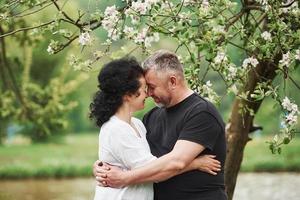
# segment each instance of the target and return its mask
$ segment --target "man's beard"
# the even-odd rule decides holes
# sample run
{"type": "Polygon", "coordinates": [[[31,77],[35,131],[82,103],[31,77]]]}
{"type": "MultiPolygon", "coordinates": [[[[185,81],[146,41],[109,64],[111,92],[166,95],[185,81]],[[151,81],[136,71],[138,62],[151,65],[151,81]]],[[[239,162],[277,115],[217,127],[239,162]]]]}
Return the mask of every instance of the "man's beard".
{"type": "Polygon", "coordinates": [[[158,103],[154,102],[157,107],[161,108],[165,107],[165,105],[161,103],[158,103]]]}

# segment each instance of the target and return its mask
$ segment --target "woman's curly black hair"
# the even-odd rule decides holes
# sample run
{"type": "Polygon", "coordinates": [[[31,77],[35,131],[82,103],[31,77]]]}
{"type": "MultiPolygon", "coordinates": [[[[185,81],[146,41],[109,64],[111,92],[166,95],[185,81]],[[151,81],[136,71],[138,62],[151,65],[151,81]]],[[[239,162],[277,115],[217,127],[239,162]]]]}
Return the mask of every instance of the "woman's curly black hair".
{"type": "Polygon", "coordinates": [[[135,94],[138,90],[140,86],[139,80],[144,74],[143,70],[135,58],[131,57],[132,58],[123,58],[109,62],[102,68],[98,76],[98,86],[99,90],[95,94],[92,102],[90,105],[90,113],[89,118],[96,121],[97,126],[101,127],[105,122],[109,120],[111,116],[115,114],[123,102],[122,98],[124,95],[128,95],[135,94]]]}

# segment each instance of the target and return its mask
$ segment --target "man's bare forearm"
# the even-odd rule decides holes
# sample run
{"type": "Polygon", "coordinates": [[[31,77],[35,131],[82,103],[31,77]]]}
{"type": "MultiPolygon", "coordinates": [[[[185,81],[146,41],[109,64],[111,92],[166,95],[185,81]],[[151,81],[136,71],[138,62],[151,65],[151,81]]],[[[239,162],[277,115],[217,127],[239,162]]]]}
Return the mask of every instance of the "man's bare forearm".
{"type": "Polygon", "coordinates": [[[178,174],[182,173],[186,171],[192,170],[191,165],[186,166],[185,168],[185,164],[172,158],[167,155],[166,156],[156,160],[140,168],[137,168],[133,170],[129,171],[126,172],[126,178],[128,182],[127,183],[128,185],[133,184],[135,184],[147,182],[157,182],[165,180],[178,174]]]}
{"type": "Polygon", "coordinates": [[[186,145],[186,141],[184,142],[179,142],[179,144],[174,147],[173,151],[163,156],[156,160],[149,163],[142,167],[126,172],[126,179],[127,185],[131,184],[135,184],[147,182],[158,182],[169,178],[184,172],[196,169],[196,166],[192,162],[199,153],[204,150],[204,147],[195,145],[195,148],[188,148],[192,151],[187,151],[186,145]]]}

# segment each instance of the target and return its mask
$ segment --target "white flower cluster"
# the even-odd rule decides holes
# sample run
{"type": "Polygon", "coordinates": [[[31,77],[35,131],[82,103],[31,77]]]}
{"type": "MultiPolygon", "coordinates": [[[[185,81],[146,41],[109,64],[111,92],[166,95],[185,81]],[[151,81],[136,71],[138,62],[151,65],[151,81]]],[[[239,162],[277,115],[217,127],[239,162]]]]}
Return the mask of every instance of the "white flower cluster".
{"type": "Polygon", "coordinates": [[[297,51],[296,49],[295,55],[295,59],[299,61],[300,61],[300,49],[298,49],[297,51]]]}
{"type": "Polygon", "coordinates": [[[207,99],[213,103],[216,103],[218,99],[218,96],[212,88],[212,83],[209,81],[207,81],[205,85],[203,85],[201,89],[202,89],[201,94],[202,95],[207,99]]]}
{"type": "Polygon", "coordinates": [[[284,5],[281,9],[283,13],[287,13],[289,12],[293,14],[295,14],[299,13],[299,11],[298,2],[291,0],[287,0],[284,2],[282,2],[282,6],[283,5],[291,4],[290,5],[289,7],[284,7],[284,5]]]}
{"type": "Polygon", "coordinates": [[[295,125],[297,123],[299,111],[298,108],[298,106],[290,101],[288,97],[285,97],[283,100],[282,104],[283,108],[287,111],[287,115],[285,116],[285,120],[286,124],[291,125],[295,125]]]}
{"type": "Polygon", "coordinates": [[[182,24],[184,22],[192,23],[192,18],[191,20],[192,16],[191,18],[192,13],[189,11],[185,12],[182,12],[178,14],[179,20],[178,24],[179,23],[182,24]]]}
{"type": "Polygon", "coordinates": [[[117,25],[119,20],[119,15],[120,17],[119,10],[118,12],[115,5],[112,6],[108,7],[107,7],[104,13],[104,18],[102,21],[102,26],[108,33],[108,37],[112,39],[112,40],[116,40],[119,39],[120,35],[119,31],[118,33],[117,25]]]}
{"type": "Polygon", "coordinates": [[[221,69],[225,79],[229,81],[234,81],[238,75],[238,70],[235,64],[231,63],[226,55],[226,54],[223,50],[219,50],[216,57],[214,59],[213,65],[221,69]],[[218,66],[221,65],[222,65],[222,67],[218,66]]]}
{"type": "Polygon", "coordinates": [[[221,34],[225,34],[226,33],[225,28],[224,26],[217,25],[213,26],[212,32],[213,30],[214,34],[218,34],[216,35],[221,34]]]}
{"type": "Polygon", "coordinates": [[[262,38],[267,41],[272,41],[271,35],[268,31],[264,31],[261,35],[262,38]]]}
{"type": "Polygon", "coordinates": [[[127,39],[133,39],[134,42],[138,44],[144,44],[146,48],[151,47],[151,43],[156,42],[158,42],[160,38],[159,35],[160,34],[156,32],[151,35],[147,35],[149,27],[146,27],[141,30],[141,32],[138,32],[138,30],[135,30],[133,27],[125,26],[123,30],[124,34],[126,35],[127,39]]]}
{"type": "MultiPolygon", "coordinates": [[[[193,5],[194,4],[198,2],[195,0],[183,0],[183,5],[186,6],[193,5]]],[[[206,0],[206,1],[207,1],[208,0],[206,0]]]]}
{"type": "Polygon", "coordinates": [[[236,67],[232,64],[230,64],[227,68],[227,73],[225,78],[228,80],[233,80],[237,77],[238,73],[238,71],[236,67]]]}
{"type": "Polygon", "coordinates": [[[207,0],[203,0],[201,4],[201,10],[205,12],[206,13],[207,13],[210,7],[209,1],[207,0]]]}
{"type": "Polygon", "coordinates": [[[84,32],[80,34],[79,39],[79,43],[83,46],[90,44],[91,40],[91,36],[90,36],[89,32],[84,32]]]}
{"type": "Polygon", "coordinates": [[[50,55],[54,54],[54,51],[52,47],[50,46],[52,45],[48,45],[47,51],[50,55]]]}
{"type": "Polygon", "coordinates": [[[214,58],[214,63],[217,64],[221,64],[228,61],[228,59],[225,53],[226,52],[220,51],[216,54],[218,55],[214,58]]]}
{"type": "Polygon", "coordinates": [[[55,53],[55,50],[57,50],[59,46],[59,42],[57,41],[51,40],[50,43],[47,48],[47,52],[51,55],[55,53]]]}
{"type": "Polygon", "coordinates": [[[133,24],[137,24],[139,22],[140,18],[138,15],[144,15],[146,14],[148,10],[150,10],[153,5],[161,1],[162,0],[147,0],[143,1],[139,0],[137,1],[133,1],[131,7],[126,10],[125,13],[126,15],[131,17],[131,21],[133,24]]]}
{"type": "Polygon", "coordinates": [[[283,66],[284,66],[288,67],[291,62],[291,58],[289,50],[287,53],[283,54],[282,59],[278,62],[283,66]]]}
{"type": "Polygon", "coordinates": [[[251,58],[246,58],[243,62],[242,67],[245,69],[247,69],[249,66],[256,67],[259,63],[257,59],[253,57],[249,57],[251,58]]]}
{"type": "Polygon", "coordinates": [[[266,11],[270,10],[271,6],[269,5],[268,0],[256,0],[256,2],[260,3],[265,11],[266,11]]]}

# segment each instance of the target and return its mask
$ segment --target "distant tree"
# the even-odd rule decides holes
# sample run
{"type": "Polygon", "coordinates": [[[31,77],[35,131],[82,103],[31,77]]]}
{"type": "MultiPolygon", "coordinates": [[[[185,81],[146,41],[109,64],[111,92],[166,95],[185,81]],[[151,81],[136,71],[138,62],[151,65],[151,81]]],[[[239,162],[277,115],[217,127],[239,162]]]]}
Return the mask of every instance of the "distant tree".
{"type": "Polygon", "coordinates": [[[138,49],[147,54],[153,50],[152,44],[159,41],[167,41],[174,44],[174,49],[182,59],[186,70],[186,77],[192,89],[196,91],[213,102],[220,103],[221,98],[213,89],[212,82],[207,80],[207,73],[212,72],[217,73],[227,88],[222,95],[232,94],[236,96],[233,102],[231,114],[226,132],[227,136],[227,157],[225,168],[226,187],[229,199],[232,199],[237,177],[242,161],[244,148],[249,140],[249,132],[254,129],[253,120],[262,103],[266,97],[273,99],[282,110],[282,119],[280,131],[274,135],[274,139],[268,142],[272,153],[280,153],[282,144],[288,144],[298,130],[296,128],[299,112],[298,107],[290,97],[285,96],[286,85],[290,84],[300,90],[299,84],[294,80],[293,73],[299,69],[300,57],[300,19],[299,0],[216,0],[212,1],[204,0],[184,0],[180,1],[156,0],[118,1],[116,5],[109,5],[103,9],[99,8],[100,2],[96,0],[88,5],[88,12],[78,11],[78,16],[72,16],[64,10],[65,2],[55,0],[47,1],[22,1],[14,0],[2,6],[2,19],[8,24],[3,30],[0,38],[11,36],[19,32],[37,34],[41,34],[47,31],[53,32],[54,36],[47,49],[50,54],[55,54],[70,46],[75,40],[85,54],[73,54],[69,56],[69,61],[75,70],[91,70],[95,62],[110,55],[114,57],[134,52],[138,49]],[[10,25],[17,18],[13,11],[15,6],[24,7],[22,14],[30,14],[31,10],[40,12],[48,6],[57,8],[57,13],[53,19],[30,26],[11,29],[10,25]],[[105,30],[107,34],[107,40],[97,39],[95,30],[105,30]],[[234,55],[229,55],[229,48],[241,56],[243,60],[233,60],[234,55]],[[114,50],[114,44],[122,44],[127,41],[126,45],[118,51],[114,50]],[[90,53],[90,58],[86,58],[90,53]]]}
{"type": "Polygon", "coordinates": [[[43,44],[47,46],[53,33],[49,32],[42,35],[33,34],[33,32],[23,31],[19,34],[13,34],[8,37],[2,37],[8,31],[15,31],[34,24],[33,19],[40,17],[49,17],[49,11],[45,9],[43,13],[36,12],[35,4],[39,9],[44,7],[36,1],[8,1],[3,3],[3,0],[1,4],[0,25],[0,32],[1,36],[0,41],[0,104],[0,145],[6,136],[7,127],[17,124],[23,127],[21,132],[32,139],[35,142],[47,141],[51,135],[60,135],[67,126],[66,114],[78,104],[74,101],[68,101],[67,96],[76,90],[78,85],[87,77],[84,74],[71,80],[69,74],[71,68],[67,69],[61,61],[64,59],[64,53],[56,56],[49,57],[47,52],[43,44]]]}

